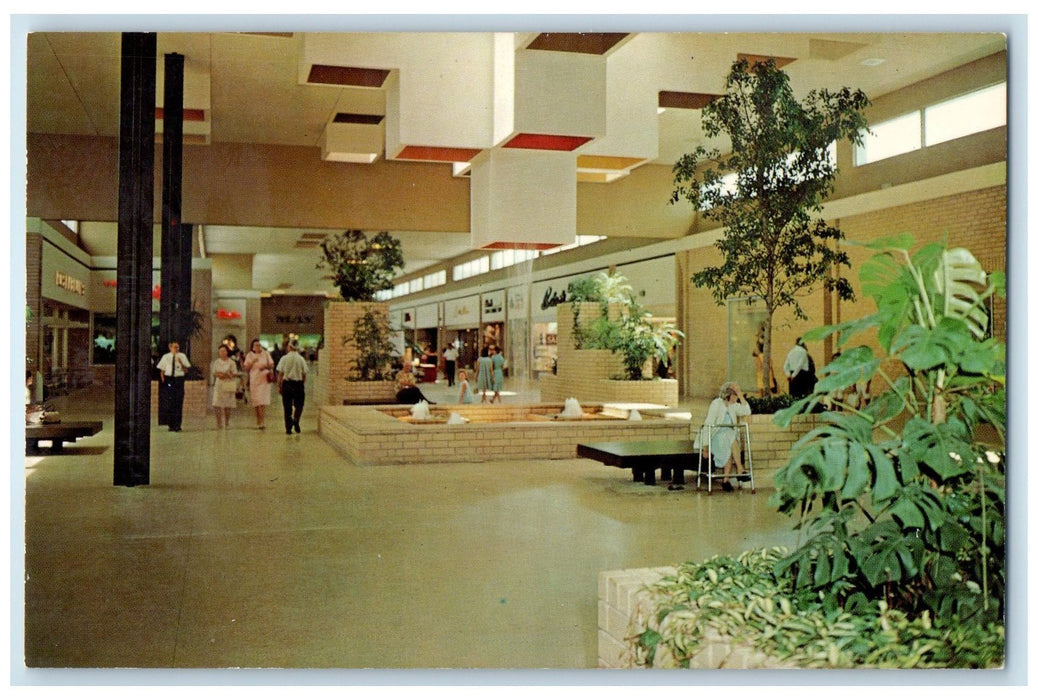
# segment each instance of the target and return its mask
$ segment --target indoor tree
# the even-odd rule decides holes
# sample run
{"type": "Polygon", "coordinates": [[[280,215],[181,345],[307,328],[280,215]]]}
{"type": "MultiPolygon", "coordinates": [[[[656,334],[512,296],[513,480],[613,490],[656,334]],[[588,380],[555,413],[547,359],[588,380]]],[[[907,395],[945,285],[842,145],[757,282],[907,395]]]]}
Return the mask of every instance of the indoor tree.
{"type": "Polygon", "coordinates": [[[707,219],[719,222],[724,229],[715,245],[722,253],[722,262],[691,275],[695,286],[709,288],[719,306],[735,295],[761,300],[766,310],[763,356],[764,386],[771,386],[772,326],[775,310],[789,306],[797,318],[807,319],[798,299],[821,285],[835,292],[842,299],[854,299],[850,284],[839,272],[839,266],[849,266],[849,257],[836,246],[844,234],[817,216],[826,197],[832,192],[837,170],[831,149],[842,138],[861,145],[867,124],[863,111],[870,101],[861,90],[813,90],[798,102],[787,75],[770,59],[750,64],[745,58],[734,63],[725,83],[725,93],[703,108],[702,125],[707,137],[728,136],[732,149],[724,154],[718,149],[701,146],[677,160],[671,203],[687,199],[707,219]]]}
{"type": "Polygon", "coordinates": [[[331,237],[321,243],[322,258],[318,263],[318,268],[331,270],[334,283],[345,301],[372,301],[376,292],[392,288],[392,279],[403,269],[403,257],[400,242],[384,230],[369,239],[363,231],[350,229],[331,237]]]}

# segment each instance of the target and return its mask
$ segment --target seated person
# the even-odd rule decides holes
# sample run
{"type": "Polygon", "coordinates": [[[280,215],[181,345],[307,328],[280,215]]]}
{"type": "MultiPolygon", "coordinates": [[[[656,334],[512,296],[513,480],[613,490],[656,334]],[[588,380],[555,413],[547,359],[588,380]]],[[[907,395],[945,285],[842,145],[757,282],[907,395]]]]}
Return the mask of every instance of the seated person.
{"type": "Polygon", "coordinates": [[[739,419],[751,415],[751,410],[738,384],[734,382],[727,382],[721,386],[718,397],[711,402],[703,427],[708,429],[699,432],[694,443],[694,448],[702,451],[703,457],[712,456],[715,465],[723,465],[722,489],[727,492],[733,490],[728,478],[736,467],[741,475],[743,470],[739,432],[736,427],[739,419]],[[700,440],[709,432],[709,453],[700,440]]]}
{"type": "Polygon", "coordinates": [[[428,400],[422,393],[415,384],[415,380],[414,375],[406,371],[402,371],[396,376],[398,388],[396,395],[396,400],[398,404],[406,404],[411,405],[419,403],[421,401],[425,401],[431,405],[436,402],[428,400]]]}

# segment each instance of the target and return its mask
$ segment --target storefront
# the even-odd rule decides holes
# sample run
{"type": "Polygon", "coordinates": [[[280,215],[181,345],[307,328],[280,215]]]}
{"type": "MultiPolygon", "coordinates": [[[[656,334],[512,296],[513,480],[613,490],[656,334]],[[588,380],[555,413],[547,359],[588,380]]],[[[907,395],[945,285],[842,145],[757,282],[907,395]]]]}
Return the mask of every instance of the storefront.
{"type": "Polygon", "coordinates": [[[480,330],[480,298],[478,294],[455,299],[443,302],[444,322],[446,336],[443,341],[444,345],[455,343],[459,353],[457,364],[458,368],[472,368],[478,356],[481,345],[480,330]]]}
{"type": "MultiPolygon", "coordinates": [[[[300,341],[300,349],[308,359],[317,359],[324,342],[323,334],[324,326],[324,305],[327,301],[326,297],[305,295],[275,295],[261,299],[261,330],[259,337],[262,345],[269,351],[282,346],[285,341],[293,337],[300,341]]],[[[237,304],[237,300],[227,299],[227,302],[237,304]]]]}
{"type": "Polygon", "coordinates": [[[505,290],[497,290],[491,292],[481,293],[480,298],[480,324],[482,331],[482,346],[488,346],[492,345],[504,351],[507,346],[505,304],[505,290]]]}
{"type": "Polygon", "coordinates": [[[95,379],[92,369],[91,316],[90,310],[91,280],[88,256],[48,224],[38,219],[31,219],[27,221],[26,334],[26,369],[33,374],[33,400],[39,402],[92,383],[95,379]]]}
{"type": "Polygon", "coordinates": [[[420,358],[419,375],[421,381],[430,383],[436,381],[438,374],[437,370],[440,351],[438,332],[441,324],[440,312],[441,306],[438,302],[419,306],[415,310],[415,330],[414,343],[420,358]]]}

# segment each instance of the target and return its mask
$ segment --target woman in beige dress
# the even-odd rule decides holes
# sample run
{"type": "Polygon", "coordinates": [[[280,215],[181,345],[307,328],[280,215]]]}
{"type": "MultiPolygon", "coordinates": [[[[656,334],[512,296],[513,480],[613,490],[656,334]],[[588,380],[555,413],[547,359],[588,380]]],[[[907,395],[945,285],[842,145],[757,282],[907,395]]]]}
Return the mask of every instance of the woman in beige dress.
{"type": "Polygon", "coordinates": [[[271,400],[271,390],[273,371],[275,366],[271,354],[263,348],[258,339],[251,341],[250,350],[246,355],[243,362],[243,369],[248,372],[250,400],[256,411],[257,428],[261,430],[265,429],[265,411],[271,400]]]}

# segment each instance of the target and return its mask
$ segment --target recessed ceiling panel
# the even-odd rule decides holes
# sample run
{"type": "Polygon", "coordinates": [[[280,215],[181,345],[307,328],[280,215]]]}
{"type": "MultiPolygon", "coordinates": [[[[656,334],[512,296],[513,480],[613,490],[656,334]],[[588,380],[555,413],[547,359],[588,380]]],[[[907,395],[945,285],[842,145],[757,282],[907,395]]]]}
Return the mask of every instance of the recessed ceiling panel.
{"type": "Polygon", "coordinates": [[[390,70],[353,67],[313,64],[310,68],[307,80],[308,83],[373,88],[381,88],[389,74],[390,70]]]}
{"type": "Polygon", "coordinates": [[[592,54],[603,55],[629,35],[625,33],[590,33],[540,33],[527,47],[528,49],[592,54]]]}

